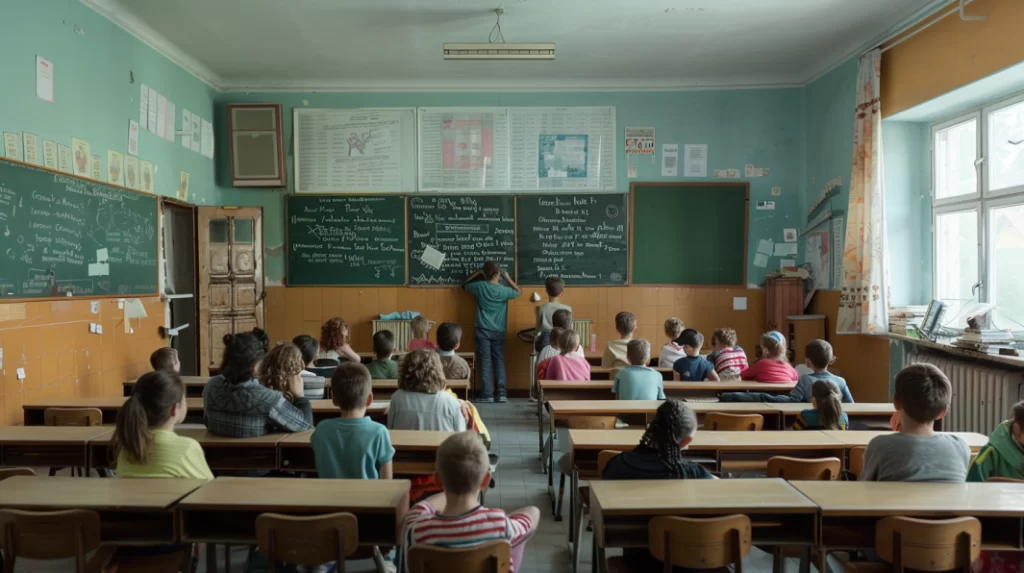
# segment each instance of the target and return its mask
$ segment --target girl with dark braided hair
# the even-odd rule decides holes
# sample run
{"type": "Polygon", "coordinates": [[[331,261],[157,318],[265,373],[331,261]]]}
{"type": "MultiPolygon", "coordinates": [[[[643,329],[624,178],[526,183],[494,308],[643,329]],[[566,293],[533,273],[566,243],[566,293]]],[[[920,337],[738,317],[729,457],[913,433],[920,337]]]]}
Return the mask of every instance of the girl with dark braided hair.
{"type": "Polygon", "coordinates": [[[613,458],[604,469],[603,479],[621,480],[626,479],[707,479],[712,478],[711,474],[701,465],[687,461],[682,454],[682,450],[693,440],[697,426],[696,416],[682,401],[669,399],[665,401],[658,409],[637,447],[632,452],[625,452],[613,458]]]}

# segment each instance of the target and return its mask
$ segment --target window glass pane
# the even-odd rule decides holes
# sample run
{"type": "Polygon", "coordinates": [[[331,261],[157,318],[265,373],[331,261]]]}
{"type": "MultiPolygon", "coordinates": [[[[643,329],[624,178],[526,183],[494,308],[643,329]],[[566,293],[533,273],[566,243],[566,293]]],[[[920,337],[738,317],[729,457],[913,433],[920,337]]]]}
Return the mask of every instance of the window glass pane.
{"type": "Polygon", "coordinates": [[[211,243],[228,243],[229,224],[227,219],[211,219],[209,222],[209,239],[211,243]]]}
{"type": "Polygon", "coordinates": [[[991,208],[989,235],[990,245],[991,285],[989,285],[990,301],[997,306],[996,327],[1017,330],[1024,330],[1024,204],[991,208]]]}
{"type": "Polygon", "coordinates": [[[988,139],[989,157],[987,162],[989,171],[989,191],[1024,185],[1024,124],[1024,101],[994,111],[988,115],[988,139]],[[1020,142],[1015,146],[1011,141],[1020,142]]]}
{"type": "Polygon", "coordinates": [[[979,272],[978,249],[978,225],[977,210],[971,210],[937,214],[935,223],[936,245],[936,297],[944,301],[949,307],[946,313],[946,317],[952,317],[959,311],[962,303],[976,300],[971,289],[978,282],[979,272]]]}
{"type": "Polygon", "coordinates": [[[253,243],[253,219],[234,219],[234,243],[253,243]]]}
{"type": "Polygon", "coordinates": [[[972,194],[977,191],[977,174],[974,163],[977,158],[977,121],[972,120],[935,132],[935,199],[941,199],[972,194]]]}

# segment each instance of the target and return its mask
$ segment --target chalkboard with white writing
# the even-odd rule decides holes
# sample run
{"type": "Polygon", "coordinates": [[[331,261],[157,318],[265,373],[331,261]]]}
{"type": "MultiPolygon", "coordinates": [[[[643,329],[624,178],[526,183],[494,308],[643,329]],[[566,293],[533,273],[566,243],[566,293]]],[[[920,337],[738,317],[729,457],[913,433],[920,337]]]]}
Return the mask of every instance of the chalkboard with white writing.
{"type": "Polygon", "coordinates": [[[405,197],[392,195],[362,196],[340,195],[302,195],[287,195],[287,285],[403,285],[406,279],[405,256],[405,197]]]}
{"type": "Polygon", "coordinates": [[[157,196],[0,159],[0,299],[41,298],[87,296],[157,295],[157,196]]]}
{"type": "Polygon", "coordinates": [[[569,285],[622,285],[628,282],[628,194],[559,194],[555,195],[521,195],[518,199],[517,215],[518,265],[518,282],[527,285],[542,285],[548,276],[559,276],[569,285]]]}
{"type": "Polygon", "coordinates": [[[409,198],[408,236],[409,274],[411,285],[458,285],[488,261],[496,261],[506,272],[513,273],[515,264],[515,198],[511,196],[477,195],[454,196],[416,195],[409,198]]]}

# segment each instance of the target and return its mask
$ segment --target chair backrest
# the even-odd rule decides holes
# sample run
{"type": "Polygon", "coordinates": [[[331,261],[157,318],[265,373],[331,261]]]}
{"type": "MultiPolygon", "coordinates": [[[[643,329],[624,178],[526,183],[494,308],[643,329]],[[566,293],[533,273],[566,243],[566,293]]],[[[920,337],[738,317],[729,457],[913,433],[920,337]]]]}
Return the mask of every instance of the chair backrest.
{"type": "Polygon", "coordinates": [[[19,467],[15,467],[11,468],[0,468],[0,482],[8,478],[18,476],[34,476],[37,474],[31,468],[19,467]]]}
{"type": "Polygon", "coordinates": [[[985,481],[995,483],[1024,483],[1024,480],[1020,479],[1011,478],[1003,477],[990,477],[985,481]]]}
{"type": "Polygon", "coordinates": [[[40,512],[8,509],[2,509],[0,513],[0,531],[7,566],[13,571],[15,558],[20,557],[30,559],[47,560],[76,558],[76,572],[82,573],[86,571],[86,554],[96,549],[100,542],[100,519],[97,511],[87,510],[69,510],[40,512]]]}
{"type": "Polygon", "coordinates": [[[964,517],[945,520],[926,520],[904,517],[886,517],[876,524],[876,550],[880,558],[894,566],[894,571],[901,572],[906,569],[934,572],[960,569],[965,573],[970,573],[970,564],[980,556],[981,526],[979,519],[971,517],[964,517]]]}
{"type": "Polygon", "coordinates": [[[604,450],[599,452],[598,457],[598,476],[603,475],[604,470],[607,465],[613,458],[623,452],[618,451],[609,450],[604,450]]]}
{"type": "Polygon", "coordinates": [[[670,572],[674,566],[693,569],[716,569],[735,564],[735,573],[742,573],[742,559],[750,552],[752,545],[750,519],[744,515],[731,515],[714,518],[692,518],[661,516],[651,519],[648,526],[648,545],[651,555],[664,563],[664,572],[670,572]]]}
{"type": "Polygon", "coordinates": [[[704,420],[704,429],[714,431],[759,431],[763,428],[764,419],[762,415],[758,414],[732,414],[717,412],[706,413],[704,420]]]}
{"type": "Polygon", "coordinates": [[[511,569],[511,547],[507,541],[495,540],[477,546],[455,549],[426,544],[412,545],[408,550],[408,573],[431,573],[439,571],[456,571],[460,573],[509,573],[511,569]]]}
{"type": "Polygon", "coordinates": [[[334,561],[343,564],[346,557],[354,552],[358,546],[358,521],[355,515],[348,513],[338,513],[310,516],[292,516],[270,513],[263,513],[256,518],[256,534],[258,546],[271,563],[272,571],[275,563],[279,561],[299,565],[314,565],[334,561]]]}
{"type": "Polygon", "coordinates": [[[865,453],[866,451],[866,446],[858,446],[851,449],[849,453],[849,464],[848,468],[850,473],[859,477],[863,471],[865,453]]]}
{"type": "Polygon", "coordinates": [[[567,426],[571,429],[614,429],[616,417],[612,416],[572,416],[567,419],[567,426]]]}
{"type": "Polygon", "coordinates": [[[307,367],[306,370],[316,375],[317,376],[321,376],[327,380],[331,379],[337,367],[335,364],[331,366],[326,366],[322,367],[318,366],[311,367],[307,367]]]}
{"type": "Polygon", "coordinates": [[[332,367],[336,367],[340,365],[340,360],[331,358],[319,358],[314,362],[314,366],[320,368],[332,367]]]}
{"type": "Polygon", "coordinates": [[[767,469],[768,477],[776,477],[788,480],[800,480],[825,481],[838,479],[841,472],[841,461],[835,457],[812,459],[805,459],[783,456],[776,456],[769,459],[767,469]]]}
{"type": "Polygon", "coordinates": [[[48,408],[44,410],[44,424],[47,426],[97,426],[102,425],[102,411],[96,408],[48,408]]]}

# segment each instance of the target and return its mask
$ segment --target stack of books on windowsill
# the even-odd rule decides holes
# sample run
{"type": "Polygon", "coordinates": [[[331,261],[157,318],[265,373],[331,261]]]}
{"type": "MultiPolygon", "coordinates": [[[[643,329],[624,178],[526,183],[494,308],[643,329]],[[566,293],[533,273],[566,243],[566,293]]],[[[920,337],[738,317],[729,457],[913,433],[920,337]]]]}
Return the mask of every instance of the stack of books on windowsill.
{"type": "Polygon", "coordinates": [[[998,354],[1000,349],[1010,349],[1014,348],[1014,338],[1011,331],[988,329],[973,329],[967,328],[952,345],[959,347],[985,353],[998,354]]]}
{"type": "Polygon", "coordinates": [[[906,306],[890,308],[888,317],[889,321],[889,333],[915,337],[919,337],[919,329],[927,311],[927,306],[906,306]]]}

